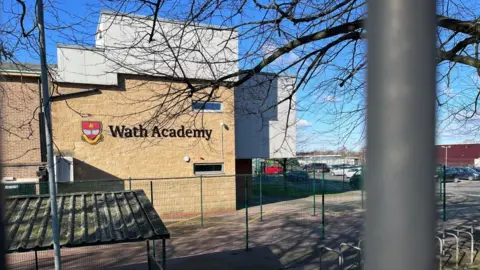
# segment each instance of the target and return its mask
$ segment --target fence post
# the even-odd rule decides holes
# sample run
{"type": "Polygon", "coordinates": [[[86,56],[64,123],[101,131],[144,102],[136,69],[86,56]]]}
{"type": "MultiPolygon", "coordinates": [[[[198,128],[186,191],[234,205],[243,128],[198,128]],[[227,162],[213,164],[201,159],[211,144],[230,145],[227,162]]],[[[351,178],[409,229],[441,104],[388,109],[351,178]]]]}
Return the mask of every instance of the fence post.
{"type": "MultiPolygon", "coordinates": [[[[154,206],[153,188],[153,181],[150,181],[150,191],[152,206],[154,206]]],[[[156,249],[155,240],[152,240],[152,245],[153,257],[156,258],[156,249]]]]}
{"type": "Polygon", "coordinates": [[[129,179],[129,190],[132,190],[131,184],[131,180],[132,180],[130,176],[129,179]]]}
{"type": "Polygon", "coordinates": [[[201,212],[201,226],[202,228],[204,227],[204,223],[203,206],[203,177],[204,176],[200,175],[200,202],[201,210],[200,208],[201,212]]]}
{"type": "Polygon", "coordinates": [[[361,197],[361,204],[363,210],[364,208],[364,173],[365,173],[364,169],[364,165],[361,166],[360,181],[361,197]]]}
{"type": "Polygon", "coordinates": [[[35,257],[35,270],[39,270],[38,259],[37,250],[33,251],[36,253],[34,253],[35,257]]]}
{"type": "Polygon", "coordinates": [[[260,175],[260,180],[259,178],[260,185],[259,189],[260,197],[260,221],[263,221],[263,200],[262,183],[262,178],[263,178],[261,174],[260,175]]]}
{"type": "Polygon", "coordinates": [[[316,184],[315,173],[315,169],[313,172],[312,186],[313,200],[313,216],[317,215],[316,214],[316,184]]]}
{"type": "Polygon", "coordinates": [[[321,239],[325,239],[325,206],[324,208],[325,200],[325,184],[324,171],[322,168],[322,185],[321,183],[322,189],[322,232],[321,239]]]}
{"type": "Polygon", "coordinates": [[[343,172],[342,175],[342,190],[345,190],[344,184],[345,180],[345,158],[344,160],[344,165],[342,167],[343,172]]]}
{"type": "Polygon", "coordinates": [[[246,230],[245,245],[245,251],[248,251],[249,248],[248,247],[249,242],[248,238],[249,234],[248,221],[248,183],[247,176],[244,176],[245,194],[245,225],[246,230]]]}
{"type": "Polygon", "coordinates": [[[443,169],[443,178],[442,176],[443,184],[443,195],[442,193],[443,199],[443,221],[446,221],[446,167],[444,164],[443,169]]]}
{"type": "Polygon", "coordinates": [[[150,270],[151,268],[150,250],[150,246],[149,241],[148,239],[146,242],[147,246],[146,244],[147,254],[147,259],[148,269],[150,270]]]}

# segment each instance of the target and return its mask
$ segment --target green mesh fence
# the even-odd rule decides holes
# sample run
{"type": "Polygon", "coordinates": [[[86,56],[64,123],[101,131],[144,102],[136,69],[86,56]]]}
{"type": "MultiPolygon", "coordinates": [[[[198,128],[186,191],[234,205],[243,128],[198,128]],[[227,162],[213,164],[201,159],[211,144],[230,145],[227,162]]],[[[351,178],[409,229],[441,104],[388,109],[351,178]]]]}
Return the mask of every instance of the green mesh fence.
{"type": "MultiPolygon", "coordinates": [[[[77,192],[112,192],[122,190],[143,190],[153,204],[172,236],[167,242],[167,260],[208,253],[247,250],[268,245],[276,245],[283,250],[295,243],[316,246],[317,242],[331,235],[341,234],[343,230],[349,230],[350,236],[354,227],[359,234],[362,220],[362,178],[350,178],[298,171],[292,171],[276,175],[222,175],[179,178],[136,178],[75,181],[71,183],[57,183],[58,194],[77,192]]],[[[62,248],[62,260],[76,269],[87,269],[118,266],[134,263],[139,264],[146,263],[145,242],[126,244],[122,246],[126,253],[124,257],[129,259],[112,261],[108,255],[108,250],[117,250],[117,247],[106,246],[104,251],[97,253],[100,247],[70,248],[62,248]],[[93,253],[98,254],[89,260],[81,259],[93,253]],[[131,254],[137,254],[133,259],[131,254]]],[[[44,182],[31,184],[4,184],[8,196],[39,194],[48,194],[48,186],[44,182]]],[[[33,252],[8,254],[11,269],[31,269],[34,258],[33,252]]],[[[40,269],[50,269],[51,251],[43,251],[36,255],[41,257],[40,269]]],[[[157,259],[161,258],[161,241],[154,241],[152,246],[157,259]]]]}

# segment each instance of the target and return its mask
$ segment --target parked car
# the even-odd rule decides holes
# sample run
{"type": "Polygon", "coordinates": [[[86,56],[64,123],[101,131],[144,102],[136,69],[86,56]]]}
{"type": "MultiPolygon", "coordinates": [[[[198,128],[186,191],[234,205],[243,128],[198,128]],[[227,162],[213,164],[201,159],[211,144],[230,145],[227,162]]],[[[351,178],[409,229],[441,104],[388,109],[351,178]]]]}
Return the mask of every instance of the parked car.
{"type": "Polygon", "coordinates": [[[475,170],[471,168],[465,167],[459,167],[455,168],[457,172],[457,178],[463,180],[467,180],[471,181],[480,179],[480,173],[475,170]]]}
{"type": "Polygon", "coordinates": [[[348,178],[350,178],[359,172],[361,173],[362,169],[361,167],[352,167],[354,168],[349,168],[349,169],[345,171],[345,176],[348,178]]]}
{"type": "Polygon", "coordinates": [[[361,187],[362,172],[363,171],[359,170],[349,179],[349,184],[352,190],[359,190],[361,187]]]}
{"type": "Polygon", "coordinates": [[[459,180],[458,176],[458,172],[456,168],[448,167],[445,170],[445,181],[449,182],[453,181],[454,182],[458,182],[459,180]]]}
{"type": "Polygon", "coordinates": [[[338,166],[334,168],[333,169],[333,165],[332,167],[330,171],[330,172],[332,176],[343,175],[351,168],[353,167],[349,165],[340,165],[342,166],[338,166]]]}
{"type": "Polygon", "coordinates": [[[472,169],[479,173],[480,173],[480,168],[474,167],[472,167],[472,169]]]}
{"type": "Polygon", "coordinates": [[[287,179],[287,180],[292,181],[307,181],[309,178],[308,172],[304,171],[292,171],[294,172],[289,172],[285,175],[287,179]]]}
{"type": "Polygon", "coordinates": [[[447,182],[450,181],[457,182],[460,180],[467,180],[471,181],[480,179],[480,173],[475,170],[471,168],[461,167],[448,167],[450,168],[446,168],[445,174],[445,178],[447,182]]]}
{"type": "Polygon", "coordinates": [[[267,167],[265,170],[265,174],[279,174],[283,173],[283,168],[281,167],[275,166],[271,166],[273,167],[267,167]]]}
{"type": "Polygon", "coordinates": [[[348,164],[333,164],[335,165],[331,165],[330,167],[331,171],[332,169],[336,169],[345,167],[352,166],[348,164]]]}
{"type": "Polygon", "coordinates": [[[323,163],[313,163],[311,164],[305,165],[304,170],[310,172],[314,172],[312,171],[319,172],[330,172],[330,169],[327,164],[323,163]]]}

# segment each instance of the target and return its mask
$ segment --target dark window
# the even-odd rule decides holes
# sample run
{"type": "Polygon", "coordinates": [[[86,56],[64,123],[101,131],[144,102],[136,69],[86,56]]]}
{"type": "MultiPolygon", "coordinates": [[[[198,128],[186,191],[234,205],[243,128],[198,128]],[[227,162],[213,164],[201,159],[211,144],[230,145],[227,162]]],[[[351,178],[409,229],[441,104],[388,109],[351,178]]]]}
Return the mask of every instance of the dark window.
{"type": "Polygon", "coordinates": [[[218,102],[209,102],[193,101],[192,104],[192,109],[195,111],[217,112],[221,112],[222,110],[222,103],[218,102]]]}
{"type": "Polygon", "coordinates": [[[214,164],[194,164],[194,173],[197,174],[214,174],[223,173],[223,163],[216,163],[214,164]]]}

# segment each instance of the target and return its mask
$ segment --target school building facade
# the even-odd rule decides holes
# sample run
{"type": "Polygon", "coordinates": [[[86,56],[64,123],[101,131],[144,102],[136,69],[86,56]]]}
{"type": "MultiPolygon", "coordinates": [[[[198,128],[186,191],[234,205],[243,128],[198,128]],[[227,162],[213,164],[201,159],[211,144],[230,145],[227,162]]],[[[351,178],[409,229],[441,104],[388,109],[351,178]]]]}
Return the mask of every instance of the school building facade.
{"type": "MultiPolygon", "coordinates": [[[[94,47],[74,46],[61,44],[57,45],[57,65],[51,65],[50,83],[53,139],[56,158],[57,183],[59,192],[138,188],[148,191],[151,180],[156,185],[154,203],[160,214],[193,214],[199,210],[200,183],[199,176],[203,178],[202,188],[205,211],[226,211],[236,209],[244,182],[233,175],[252,174],[251,159],[256,158],[282,158],[295,156],[295,112],[294,77],[257,74],[240,86],[232,88],[221,86],[215,89],[209,88],[193,93],[186,91],[188,84],[178,77],[177,70],[169,68],[168,60],[160,61],[156,53],[145,53],[146,47],[125,51],[117,44],[137,44],[138,33],[153,22],[149,18],[135,15],[122,16],[102,11],[100,18],[94,47]],[[293,101],[276,104],[288,96],[293,96],[293,101]]],[[[3,182],[39,182],[38,172],[45,166],[46,156],[43,136],[44,132],[40,103],[40,70],[37,64],[7,64],[0,66],[2,108],[1,155],[3,182]]],[[[231,38],[236,32],[220,30],[201,25],[193,25],[189,30],[203,33],[192,44],[201,43],[204,50],[211,52],[213,58],[204,60],[216,65],[198,62],[196,55],[189,55],[181,60],[189,80],[199,85],[208,83],[224,75],[238,71],[238,40],[231,38]]],[[[178,21],[159,21],[163,34],[156,39],[156,51],[162,51],[162,38],[177,38],[178,21]]]]}

